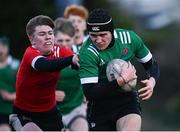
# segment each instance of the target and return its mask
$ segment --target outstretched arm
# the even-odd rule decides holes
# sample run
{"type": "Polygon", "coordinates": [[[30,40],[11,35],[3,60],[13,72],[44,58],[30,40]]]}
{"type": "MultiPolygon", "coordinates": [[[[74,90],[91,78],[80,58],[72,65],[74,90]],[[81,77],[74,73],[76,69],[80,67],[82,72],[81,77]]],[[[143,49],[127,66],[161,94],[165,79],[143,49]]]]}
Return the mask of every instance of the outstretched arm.
{"type": "Polygon", "coordinates": [[[54,59],[49,59],[45,57],[38,58],[35,63],[34,66],[35,69],[39,71],[57,71],[62,69],[68,66],[72,63],[72,60],[73,56],[68,56],[70,57],[61,58],[63,59],[58,58],[54,59]]]}

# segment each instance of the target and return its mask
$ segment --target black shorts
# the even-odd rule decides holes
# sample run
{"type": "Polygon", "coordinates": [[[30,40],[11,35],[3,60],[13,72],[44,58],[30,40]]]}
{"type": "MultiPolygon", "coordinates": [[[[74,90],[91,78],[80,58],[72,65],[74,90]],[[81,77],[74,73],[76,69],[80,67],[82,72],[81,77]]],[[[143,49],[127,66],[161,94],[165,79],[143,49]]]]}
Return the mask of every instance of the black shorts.
{"type": "Polygon", "coordinates": [[[13,117],[12,120],[10,119],[11,124],[10,124],[14,130],[20,129],[23,126],[27,123],[29,122],[33,122],[38,126],[44,131],[61,131],[64,127],[63,123],[62,122],[62,117],[60,111],[55,107],[49,111],[45,112],[29,112],[21,110],[18,108],[14,106],[13,113],[12,115],[15,116],[13,120],[13,117]],[[13,124],[14,121],[14,126],[13,124]],[[16,120],[16,124],[15,122],[16,120]]]}
{"type": "Polygon", "coordinates": [[[1,114],[0,112],[0,124],[9,124],[9,114],[1,114]]]}
{"type": "Polygon", "coordinates": [[[88,107],[88,112],[87,116],[89,124],[90,130],[91,131],[116,131],[116,123],[118,119],[128,114],[134,113],[140,115],[141,115],[141,111],[139,99],[137,92],[133,91],[134,92],[120,93],[118,95],[94,102],[89,102],[88,107]]]}

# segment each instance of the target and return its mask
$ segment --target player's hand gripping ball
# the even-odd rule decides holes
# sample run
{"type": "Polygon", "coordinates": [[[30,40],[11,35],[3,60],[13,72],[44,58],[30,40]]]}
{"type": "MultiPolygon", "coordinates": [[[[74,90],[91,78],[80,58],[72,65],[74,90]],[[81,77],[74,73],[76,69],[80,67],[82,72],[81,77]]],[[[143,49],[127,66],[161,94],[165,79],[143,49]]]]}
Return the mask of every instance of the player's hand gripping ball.
{"type": "MultiPolygon", "coordinates": [[[[123,65],[128,66],[128,63],[125,61],[121,59],[114,59],[108,63],[106,70],[106,75],[108,80],[111,81],[115,80],[116,79],[121,76],[122,68],[125,66],[123,65]]],[[[124,85],[121,87],[124,91],[128,91],[127,92],[132,90],[134,87],[135,89],[135,87],[137,83],[137,79],[134,79],[128,82],[124,85]]]]}

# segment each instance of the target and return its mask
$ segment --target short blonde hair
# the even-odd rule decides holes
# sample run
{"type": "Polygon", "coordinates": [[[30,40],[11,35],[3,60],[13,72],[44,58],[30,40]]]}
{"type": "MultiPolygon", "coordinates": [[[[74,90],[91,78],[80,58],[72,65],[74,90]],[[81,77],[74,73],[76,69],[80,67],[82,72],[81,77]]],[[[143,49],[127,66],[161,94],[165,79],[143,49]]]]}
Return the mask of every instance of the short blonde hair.
{"type": "Polygon", "coordinates": [[[72,4],[74,5],[67,6],[65,9],[64,13],[64,17],[67,18],[71,15],[76,15],[81,17],[86,20],[88,18],[89,12],[88,11],[84,6],[78,5],[72,4]]]}

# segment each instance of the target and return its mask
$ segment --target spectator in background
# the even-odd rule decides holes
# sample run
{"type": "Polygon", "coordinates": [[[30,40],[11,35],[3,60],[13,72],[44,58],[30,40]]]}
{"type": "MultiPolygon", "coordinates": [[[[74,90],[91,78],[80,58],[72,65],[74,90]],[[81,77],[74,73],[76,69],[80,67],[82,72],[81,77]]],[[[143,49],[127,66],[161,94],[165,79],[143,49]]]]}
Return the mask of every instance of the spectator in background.
{"type": "MultiPolygon", "coordinates": [[[[79,75],[79,71],[71,69],[72,68],[68,67],[62,70],[61,71],[61,78],[58,84],[58,87],[56,92],[56,96],[57,104],[61,111],[63,116],[62,118],[65,125],[70,131],[88,131],[88,124],[86,118],[86,112],[87,104],[82,100],[84,100],[84,96],[81,85],[79,75]]],[[[55,27],[54,31],[55,37],[55,42],[61,46],[65,46],[71,50],[73,50],[72,46],[74,45],[75,28],[73,26],[71,22],[63,18],[57,18],[55,21],[55,27]]]]}
{"type": "Polygon", "coordinates": [[[15,86],[16,74],[19,66],[19,62],[16,58],[16,63],[12,62],[14,63],[8,61],[9,53],[9,40],[7,37],[3,36],[1,37],[0,38],[0,108],[0,131],[10,131],[11,129],[9,125],[9,116],[12,112],[13,101],[15,98],[16,97],[15,92],[15,86]]]}
{"type": "Polygon", "coordinates": [[[72,4],[74,5],[67,6],[65,9],[64,13],[64,17],[71,21],[72,22],[74,27],[75,27],[75,45],[73,45],[73,51],[75,52],[79,52],[79,50],[81,47],[86,37],[86,29],[87,29],[86,25],[86,21],[88,17],[89,14],[87,9],[83,6],[79,5],[72,4]]]}
{"type": "Polygon", "coordinates": [[[56,105],[55,92],[58,80],[59,80],[59,71],[64,68],[70,65],[76,67],[79,65],[77,56],[73,55],[72,51],[66,48],[61,48],[54,44],[54,32],[53,34],[54,22],[50,17],[42,15],[38,15],[30,19],[26,27],[26,32],[29,38],[31,44],[27,48],[25,52],[19,69],[17,74],[16,83],[16,98],[14,104],[13,114],[10,115],[10,123],[14,130],[18,131],[27,129],[29,129],[25,131],[30,131],[36,129],[46,131],[61,131],[64,127],[63,125],[60,111],[57,109],[56,105]]]}

